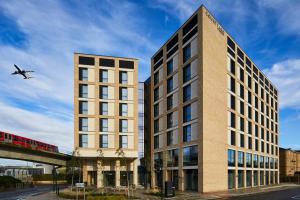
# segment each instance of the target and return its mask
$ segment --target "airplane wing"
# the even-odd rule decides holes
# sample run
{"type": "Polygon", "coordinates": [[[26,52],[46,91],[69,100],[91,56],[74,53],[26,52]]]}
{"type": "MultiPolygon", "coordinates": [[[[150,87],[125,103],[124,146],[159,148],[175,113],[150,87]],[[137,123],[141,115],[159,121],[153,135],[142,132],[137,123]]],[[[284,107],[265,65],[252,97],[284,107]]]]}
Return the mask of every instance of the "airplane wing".
{"type": "Polygon", "coordinates": [[[21,75],[25,78],[23,79],[27,79],[29,78],[25,75],[27,74],[22,73],[21,75]]]}
{"type": "Polygon", "coordinates": [[[36,72],[34,71],[24,71],[27,72],[36,72]]]}
{"type": "Polygon", "coordinates": [[[15,63],[14,66],[18,71],[19,72],[21,72],[21,70],[15,63]]]}

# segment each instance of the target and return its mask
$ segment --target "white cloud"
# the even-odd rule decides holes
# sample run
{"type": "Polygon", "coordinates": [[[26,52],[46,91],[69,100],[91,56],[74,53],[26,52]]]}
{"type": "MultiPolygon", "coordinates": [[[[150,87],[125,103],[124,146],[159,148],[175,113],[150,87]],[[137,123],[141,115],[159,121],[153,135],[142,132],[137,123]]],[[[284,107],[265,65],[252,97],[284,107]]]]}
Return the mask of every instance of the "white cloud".
{"type": "Polygon", "coordinates": [[[300,108],[300,59],[290,59],[292,60],[287,60],[274,64],[271,68],[264,71],[265,73],[274,84],[278,87],[280,95],[279,98],[280,107],[283,108],[288,108],[286,107],[295,108],[300,108]]]}

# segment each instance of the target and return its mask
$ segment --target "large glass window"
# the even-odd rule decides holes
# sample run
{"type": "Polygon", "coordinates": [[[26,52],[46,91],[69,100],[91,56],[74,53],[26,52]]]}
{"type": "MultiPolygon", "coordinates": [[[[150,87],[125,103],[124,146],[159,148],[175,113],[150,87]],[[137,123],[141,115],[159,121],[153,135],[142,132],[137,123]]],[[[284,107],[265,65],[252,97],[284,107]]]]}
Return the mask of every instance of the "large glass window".
{"type": "Polygon", "coordinates": [[[238,188],[240,188],[244,187],[244,171],[240,170],[238,170],[238,188]]]}
{"type": "Polygon", "coordinates": [[[120,121],[120,132],[128,132],[128,120],[122,119],[120,121]]]}
{"type": "Polygon", "coordinates": [[[108,115],[108,103],[106,102],[101,102],[100,105],[100,115],[108,115]]]}
{"type": "Polygon", "coordinates": [[[235,166],[235,150],[228,149],[228,166],[235,166]]]}
{"type": "Polygon", "coordinates": [[[87,81],[88,79],[88,69],[86,68],[79,68],[79,80],[83,81],[87,81]]]}
{"type": "Polygon", "coordinates": [[[185,63],[190,57],[191,59],[191,45],[189,44],[187,45],[183,48],[183,63],[185,63]]]}
{"type": "Polygon", "coordinates": [[[127,116],[128,114],[128,104],[124,103],[121,103],[120,106],[120,116],[127,116]]]}
{"type": "Polygon", "coordinates": [[[121,88],[120,89],[120,100],[128,100],[128,89],[123,87],[121,88]]]}
{"type": "Polygon", "coordinates": [[[168,146],[173,144],[173,131],[168,131],[167,134],[167,144],[168,146]]]}
{"type": "Polygon", "coordinates": [[[191,119],[191,105],[188,105],[184,107],[183,110],[183,121],[186,122],[190,121],[191,119]]]}
{"type": "Polygon", "coordinates": [[[100,98],[103,99],[108,99],[108,87],[106,86],[100,86],[100,98]]]}
{"type": "Polygon", "coordinates": [[[235,187],[235,171],[233,170],[228,170],[228,189],[234,189],[235,187]]]}
{"type": "Polygon", "coordinates": [[[120,78],[119,83],[123,84],[127,84],[128,82],[128,73],[125,71],[120,71],[120,73],[119,80],[120,78]]]}
{"type": "Polygon", "coordinates": [[[80,84],[79,87],[79,97],[82,98],[88,98],[88,85],[84,84],[80,84]]]}
{"type": "Polygon", "coordinates": [[[232,131],[231,129],[230,134],[230,143],[231,145],[235,145],[236,143],[236,135],[235,131],[232,131]]]}
{"type": "Polygon", "coordinates": [[[252,183],[252,172],[249,170],[247,170],[246,173],[246,181],[247,187],[251,187],[252,183]]]}
{"type": "Polygon", "coordinates": [[[173,150],[168,150],[168,158],[167,163],[168,167],[174,167],[178,166],[178,151],[179,153],[178,149],[171,149],[173,150]]]}
{"type": "Polygon", "coordinates": [[[172,59],[168,61],[167,64],[167,75],[171,74],[173,71],[173,59],[172,59]]]}
{"type": "Polygon", "coordinates": [[[248,167],[252,167],[252,154],[250,153],[246,153],[246,166],[248,167]]]}
{"type": "Polygon", "coordinates": [[[169,78],[167,81],[167,91],[168,93],[172,91],[173,89],[173,78],[169,78]]]}
{"type": "Polygon", "coordinates": [[[191,99],[191,85],[190,84],[186,86],[183,88],[183,102],[187,101],[191,99]]]}
{"type": "Polygon", "coordinates": [[[100,143],[100,148],[108,148],[108,135],[100,135],[100,142],[99,145],[100,143]]]}
{"type": "Polygon", "coordinates": [[[198,147],[197,145],[195,146],[184,147],[183,152],[183,165],[186,166],[194,166],[198,165],[198,147]]]}
{"type": "Polygon", "coordinates": [[[167,128],[169,128],[173,127],[173,113],[169,113],[167,116],[167,128]]]}
{"type": "Polygon", "coordinates": [[[79,131],[88,131],[88,118],[79,118],[79,131]]]}
{"type": "Polygon", "coordinates": [[[154,120],[154,133],[157,133],[159,130],[159,119],[155,119],[157,120],[154,120]]]}
{"type": "Polygon", "coordinates": [[[173,108],[173,95],[171,95],[167,97],[167,108],[168,110],[173,108]]]}
{"type": "Polygon", "coordinates": [[[86,101],[79,101],[79,114],[88,114],[88,102],[86,101]]]}
{"type": "Polygon", "coordinates": [[[238,151],[238,166],[240,167],[244,167],[244,152],[238,151]]]}
{"type": "Polygon", "coordinates": [[[100,72],[100,82],[108,82],[108,70],[105,70],[101,69],[100,72]]]}
{"type": "Polygon", "coordinates": [[[192,140],[191,135],[191,125],[187,125],[183,127],[183,142],[188,142],[192,140]]]}
{"type": "Polygon", "coordinates": [[[157,135],[155,136],[154,137],[154,149],[155,149],[159,148],[159,136],[157,135]]]}
{"type": "Polygon", "coordinates": [[[108,119],[100,119],[100,131],[103,132],[108,132],[108,119]]]}
{"type": "Polygon", "coordinates": [[[183,83],[187,82],[187,81],[191,80],[191,67],[189,63],[187,66],[183,68],[183,83]]]}
{"type": "Polygon", "coordinates": [[[258,171],[253,171],[253,185],[256,186],[258,185],[258,171]]]}
{"type": "Polygon", "coordinates": [[[122,148],[128,148],[128,136],[124,135],[120,135],[119,138],[119,147],[122,148]]]}
{"type": "Polygon", "coordinates": [[[260,171],[260,185],[264,185],[264,172],[262,171],[260,171]]]}
{"type": "Polygon", "coordinates": [[[234,95],[230,95],[230,108],[234,110],[235,110],[235,96],[234,95]]]}
{"type": "Polygon", "coordinates": [[[86,134],[79,134],[79,147],[83,147],[84,148],[88,147],[88,135],[86,134]]]}
{"type": "Polygon", "coordinates": [[[233,113],[231,113],[230,118],[231,127],[234,128],[235,128],[235,114],[233,113]]]}
{"type": "Polygon", "coordinates": [[[159,87],[158,87],[154,89],[154,102],[158,100],[159,96],[159,87]]]}
{"type": "Polygon", "coordinates": [[[252,167],[257,168],[258,168],[258,156],[259,155],[255,154],[253,156],[253,164],[254,166],[252,167]]]}
{"type": "Polygon", "coordinates": [[[230,88],[231,92],[235,93],[235,80],[232,76],[230,79],[230,88]]]}

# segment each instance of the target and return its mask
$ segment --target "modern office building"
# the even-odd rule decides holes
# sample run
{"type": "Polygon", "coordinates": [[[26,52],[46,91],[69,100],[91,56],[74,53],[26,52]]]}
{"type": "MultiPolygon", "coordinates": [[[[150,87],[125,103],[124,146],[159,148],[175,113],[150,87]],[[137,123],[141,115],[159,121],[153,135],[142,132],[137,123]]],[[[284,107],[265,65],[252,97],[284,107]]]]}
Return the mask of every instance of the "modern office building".
{"type": "Polygon", "coordinates": [[[138,59],[126,58],[75,53],[74,58],[75,75],[74,88],[74,140],[75,152],[82,162],[83,174],[83,181],[90,185],[96,185],[97,187],[110,186],[127,186],[127,180],[132,184],[137,184],[138,140],[138,59]]]}
{"type": "Polygon", "coordinates": [[[296,173],[300,175],[300,151],[296,151],[296,150],[280,148],[279,153],[280,163],[279,161],[280,173],[280,179],[286,181],[291,177],[294,177],[296,173]]]}
{"type": "Polygon", "coordinates": [[[152,108],[151,117],[152,186],[163,186],[164,181],[172,181],[175,187],[182,191],[191,190],[201,192],[208,192],[251,187],[274,184],[279,183],[278,155],[279,151],[278,142],[278,91],[268,78],[262,73],[248,56],[205,7],[201,6],[170,38],[154,55],[151,60],[151,104],[152,108]]]}

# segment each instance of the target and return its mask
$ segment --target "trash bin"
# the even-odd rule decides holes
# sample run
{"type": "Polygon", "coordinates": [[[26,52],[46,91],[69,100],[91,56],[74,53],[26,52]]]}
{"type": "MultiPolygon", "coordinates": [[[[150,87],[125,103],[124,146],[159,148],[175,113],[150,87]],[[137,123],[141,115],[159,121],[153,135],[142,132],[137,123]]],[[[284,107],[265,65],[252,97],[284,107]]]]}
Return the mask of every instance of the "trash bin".
{"type": "Polygon", "coordinates": [[[173,187],[173,183],[170,181],[166,181],[165,184],[165,197],[174,197],[175,195],[175,187],[173,187]]]}

